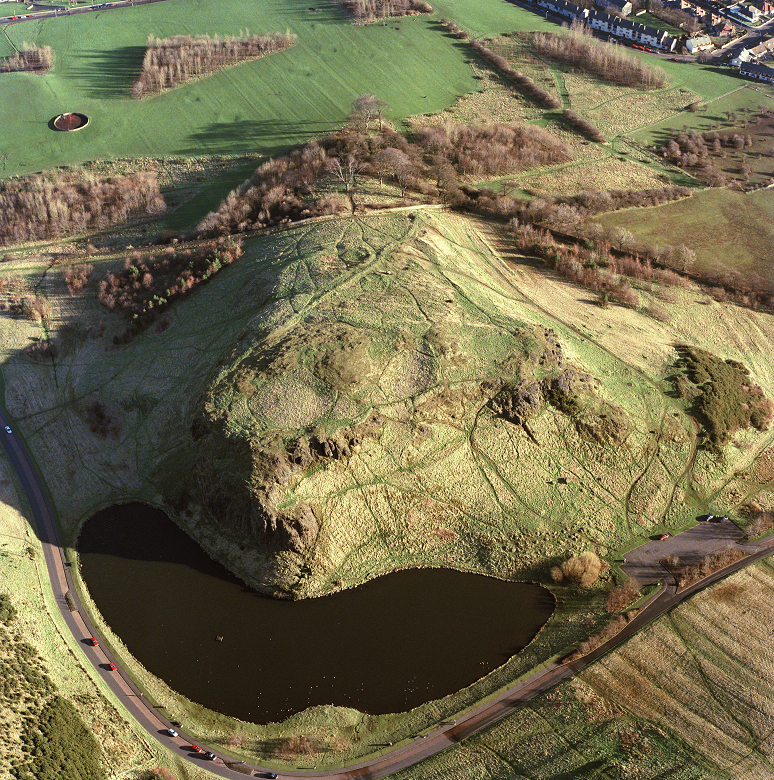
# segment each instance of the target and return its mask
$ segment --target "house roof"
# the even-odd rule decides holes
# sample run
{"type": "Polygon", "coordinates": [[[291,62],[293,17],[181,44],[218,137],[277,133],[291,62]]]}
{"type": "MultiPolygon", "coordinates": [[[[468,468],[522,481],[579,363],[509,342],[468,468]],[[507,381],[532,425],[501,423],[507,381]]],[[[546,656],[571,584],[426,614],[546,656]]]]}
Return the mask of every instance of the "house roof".
{"type": "Polygon", "coordinates": [[[768,67],[754,62],[750,62],[748,63],[743,63],[740,67],[740,71],[761,75],[765,75],[769,78],[774,79],[774,69],[768,67]]]}

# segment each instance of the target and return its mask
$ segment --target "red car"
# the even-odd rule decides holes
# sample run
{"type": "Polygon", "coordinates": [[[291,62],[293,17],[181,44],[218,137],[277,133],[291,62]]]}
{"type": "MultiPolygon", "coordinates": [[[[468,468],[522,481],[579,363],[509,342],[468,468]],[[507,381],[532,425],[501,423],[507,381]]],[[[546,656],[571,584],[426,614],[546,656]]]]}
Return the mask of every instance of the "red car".
{"type": "Polygon", "coordinates": [[[113,663],[111,661],[108,665],[109,670],[112,671],[116,671],[117,669],[116,665],[113,663]]]}
{"type": "Polygon", "coordinates": [[[90,640],[89,640],[93,647],[94,646],[98,646],[99,644],[98,640],[94,637],[91,637],[90,640]]]}
{"type": "Polygon", "coordinates": [[[668,533],[663,533],[659,538],[660,542],[662,540],[664,540],[670,537],[670,534],[668,533]]]}
{"type": "Polygon", "coordinates": [[[195,744],[192,744],[190,749],[198,753],[202,753],[204,752],[202,748],[195,744]]]}

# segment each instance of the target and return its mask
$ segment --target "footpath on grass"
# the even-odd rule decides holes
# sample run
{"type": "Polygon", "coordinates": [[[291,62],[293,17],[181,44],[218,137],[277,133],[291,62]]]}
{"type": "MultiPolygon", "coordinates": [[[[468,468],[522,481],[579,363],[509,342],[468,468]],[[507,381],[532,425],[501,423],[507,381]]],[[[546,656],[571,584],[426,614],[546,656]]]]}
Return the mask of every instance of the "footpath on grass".
{"type": "MultiPolygon", "coordinates": [[[[355,778],[380,778],[412,765],[453,745],[497,721],[569,677],[630,637],[637,631],[697,591],[756,560],[774,553],[773,535],[757,542],[738,546],[747,553],[743,558],[678,593],[674,584],[663,584],[622,631],[585,656],[569,663],[551,662],[542,669],[459,716],[456,720],[443,722],[436,728],[393,747],[379,756],[339,769],[318,770],[313,768],[280,771],[281,777],[322,777],[343,780],[355,778]]],[[[193,741],[182,731],[173,737],[167,731],[173,725],[150,704],[103,644],[94,645],[91,639],[98,636],[77,596],[61,546],[53,512],[31,456],[17,434],[0,432],[4,448],[27,497],[41,544],[55,601],[69,630],[83,649],[82,661],[93,665],[105,685],[109,687],[128,712],[150,736],[182,758],[220,777],[235,778],[257,771],[265,775],[269,770],[221,756],[209,761],[193,749],[193,741]],[[239,771],[229,768],[226,762],[239,765],[239,771]]],[[[666,547],[663,542],[648,543],[627,554],[627,566],[634,567],[643,578],[645,569],[663,583],[673,579],[658,563],[666,555],[679,550],[686,556],[717,542],[716,536],[733,536],[737,544],[742,532],[732,524],[713,525],[705,523],[672,538],[666,547]]],[[[0,411],[0,428],[11,424],[0,411]]]]}

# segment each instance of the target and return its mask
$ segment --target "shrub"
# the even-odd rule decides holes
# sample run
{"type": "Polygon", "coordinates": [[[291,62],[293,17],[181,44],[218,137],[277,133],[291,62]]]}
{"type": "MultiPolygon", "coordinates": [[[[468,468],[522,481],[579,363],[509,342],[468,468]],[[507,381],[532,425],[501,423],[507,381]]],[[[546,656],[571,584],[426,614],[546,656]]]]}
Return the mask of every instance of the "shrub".
{"type": "Polygon", "coordinates": [[[142,171],[126,176],[117,176],[101,179],[80,170],[48,172],[5,181],[0,186],[0,244],[59,237],[105,228],[123,221],[135,213],[141,213],[145,216],[159,215],[166,210],[155,173],[142,171]]]}
{"type": "Polygon", "coordinates": [[[138,98],[159,93],[185,82],[214,72],[221,68],[246,60],[254,59],[293,46],[296,36],[289,33],[262,33],[237,37],[226,37],[222,39],[217,36],[202,35],[196,36],[180,35],[165,39],[159,39],[149,36],[141,71],[131,89],[132,96],[138,98]]]}
{"type": "Polygon", "coordinates": [[[593,141],[605,143],[606,139],[600,130],[590,121],[582,117],[574,111],[566,108],[563,112],[563,116],[568,123],[573,127],[593,141]]]}
{"type": "Polygon", "coordinates": [[[581,23],[574,22],[570,30],[562,34],[548,33],[533,33],[532,37],[533,45],[540,55],[554,60],[570,64],[584,72],[593,74],[620,85],[648,89],[661,89],[667,85],[666,73],[661,68],[648,65],[637,57],[630,56],[623,48],[615,44],[604,43],[592,37],[592,32],[581,23]]]}
{"type": "Polygon", "coordinates": [[[122,315],[131,322],[131,328],[123,337],[126,341],[154,322],[158,314],[167,308],[169,304],[188,295],[200,284],[206,281],[224,267],[232,263],[243,254],[242,244],[239,240],[222,238],[217,241],[204,242],[192,250],[169,246],[161,253],[143,256],[137,255],[126,260],[122,271],[108,273],[100,283],[98,300],[108,309],[122,315]]]}
{"type": "Polygon", "coordinates": [[[9,57],[0,60],[0,72],[47,71],[53,67],[53,51],[51,47],[46,45],[42,46],[37,46],[24,42],[22,45],[22,50],[15,53],[9,57]]]}
{"type": "Polygon", "coordinates": [[[593,585],[597,582],[602,566],[602,562],[596,554],[590,551],[587,551],[578,556],[573,556],[560,565],[560,569],[564,580],[581,585],[581,587],[587,588],[593,585]]]}
{"type": "Polygon", "coordinates": [[[12,603],[10,595],[4,593],[0,595],[0,623],[7,624],[11,622],[15,618],[17,613],[16,609],[12,603]]]}
{"type": "Polygon", "coordinates": [[[69,291],[73,295],[78,294],[84,290],[95,267],[89,263],[77,266],[68,266],[63,269],[62,275],[69,291]]]}
{"type": "Polygon", "coordinates": [[[398,17],[423,13],[433,13],[433,7],[424,0],[335,0],[340,4],[351,14],[358,23],[368,23],[390,17],[398,17]]]}
{"type": "Polygon", "coordinates": [[[627,581],[614,587],[609,593],[606,604],[607,611],[611,613],[618,611],[627,607],[639,598],[640,594],[638,585],[632,580],[628,579],[627,581]]]}
{"type": "Polygon", "coordinates": [[[750,380],[749,371],[739,362],[732,360],[724,360],[701,348],[681,345],[678,349],[681,355],[680,365],[684,366],[689,380],[699,392],[692,407],[693,415],[703,423],[705,442],[710,448],[716,449],[728,442],[738,430],[752,427],[761,431],[769,428],[774,417],[774,404],[764,394],[761,388],[750,380]]]}

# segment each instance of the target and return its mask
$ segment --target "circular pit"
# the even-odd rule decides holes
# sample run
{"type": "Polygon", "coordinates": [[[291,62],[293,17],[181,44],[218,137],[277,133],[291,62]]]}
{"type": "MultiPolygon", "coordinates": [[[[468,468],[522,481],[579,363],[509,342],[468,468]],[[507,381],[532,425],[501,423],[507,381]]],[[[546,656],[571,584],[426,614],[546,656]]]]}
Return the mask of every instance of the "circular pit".
{"type": "Polygon", "coordinates": [[[79,130],[86,126],[89,122],[88,116],[81,113],[72,112],[61,114],[54,119],[54,127],[58,130],[69,132],[79,130]]]}

